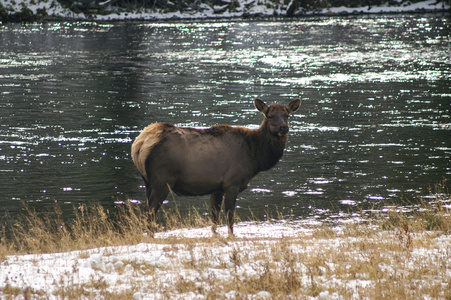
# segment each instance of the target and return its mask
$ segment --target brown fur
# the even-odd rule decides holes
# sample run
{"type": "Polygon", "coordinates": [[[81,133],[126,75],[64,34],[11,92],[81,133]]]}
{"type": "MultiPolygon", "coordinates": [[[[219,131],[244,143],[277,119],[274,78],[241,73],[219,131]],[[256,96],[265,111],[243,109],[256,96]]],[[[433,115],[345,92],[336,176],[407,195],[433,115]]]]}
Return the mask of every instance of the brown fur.
{"type": "Polygon", "coordinates": [[[219,125],[206,129],[198,129],[187,127],[177,127],[169,123],[157,123],[147,126],[135,140],[132,146],[132,154],[133,160],[145,183],[147,198],[147,206],[152,220],[170,190],[182,195],[211,195],[212,219],[216,226],[218,220],[218,215],[224,197],[226,214],[230,233],[233,233],[233,221],[236,198],[239,192],[245,189],[252,178],[260,172],[272,168],[282,157],[287,142],[288,124],[288,115],[296,111],[300,105],[300,100],[296,99],[286,106],[278,104],[268,106],[256,98],[255,105],[265,116],[259,129],[254,130],[226,125],[219,125]]]}

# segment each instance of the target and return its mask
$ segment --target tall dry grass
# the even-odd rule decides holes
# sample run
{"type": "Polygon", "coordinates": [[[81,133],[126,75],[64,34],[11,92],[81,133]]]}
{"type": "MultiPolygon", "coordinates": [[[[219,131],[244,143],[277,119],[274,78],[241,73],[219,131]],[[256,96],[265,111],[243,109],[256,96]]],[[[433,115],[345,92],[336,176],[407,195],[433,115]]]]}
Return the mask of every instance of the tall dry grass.
{"type": "Polygon", "coordinates": [[[427,231],[439,231],[449,235],[451,232],[450,214],[451,208],[451,196],[446,186],[447,180],[442,181],[429,189],[429,195],[420,197],[416,203],[409,200],[404,200],[401,206],[392,205],[387,207],[388,212],[380,222],[381,228],[387,230],[412,231],[410,232],[427,231]],[[411,208],[408,211],[404,211],[403,207],[411,208]]]}
{"type": "MultiPolygon", "coordinates": [[[[186,215],[182,215],[177,206],[170,208],[163,208],[159,213],[157,224],[150,223],[139,205],[127,202],[117,208],[114,212],[110,212],[98,203],[73,207],[73,218],[69,219],[65,218],[60,205],[56,203],[47,213],[39,212],[23,202],[23,213],[14,219],[10,218],[8,228],[4,225],[0,230],[0,259],[10,254],[41,253],[62,252],[66,251],[87,249],[95,247],[134,244],[153,241],[153,232],[163,229],[160,224],[165,224],[163,230],[196,227],[204,227],[210,225],[209,217],[201,215],[197,210],[193,209],[186,215]]],[[[451,197],[446,188],[446,180],[432,188],[429,195],[421,198],[416,204],[406,201],[401,205],[396,205],[387,206],[387,212],[375,214],[365,223],[367,227],[376,228],[380,231],[394,231],[407,244],[411,243],[409,236],[415,232],[426,231],[436,231],[446,234],[451,234],[451,219],[450,215],[451,197]],[[410,207],[411,211],[405,212],[402,207],[410,207]]],[[[355,229],[356,224],[348,224],[344,231],[349,235],[362,235],[362,227],[355,229]]],[[[336,234],[325,226],[317,230],[316,234],[336,234]]],[[[275,212],[278,218],[283,218],[283,213],[275,212]]]]}
{"type": "Polygon", "coordinates": [[[11,254],[42,253],[62,252],[74,250],[83,250],[97,247],[134,244],[151,241],[155,231],[163,230],[163,226],[158,224],[164,224],[164,230],[179,228],[200,227],[209,225],[209,220],[201,215],[197,210],[193,209],[186,215],[182,215],[177,206],[169,209],[162,209],[156,223],[151,223],[139,205],[127,201],[112,212],[105,208],[100,203],[86,204],[73,207],[73,218],[65,218],[60,205],[56,203],[49,210],[38,212],[26,203],[22,203],[23,212],[13,219],[9,216],[5,216],[8,225],[3,225],[0,229],[0,259],[11,254]]]}

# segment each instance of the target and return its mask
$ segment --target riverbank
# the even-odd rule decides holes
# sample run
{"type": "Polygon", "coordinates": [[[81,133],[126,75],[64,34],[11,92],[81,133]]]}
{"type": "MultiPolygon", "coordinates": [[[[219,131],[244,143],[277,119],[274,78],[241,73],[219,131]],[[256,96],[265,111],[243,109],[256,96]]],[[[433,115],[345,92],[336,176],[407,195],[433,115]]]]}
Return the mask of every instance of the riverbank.
{"type": "Polygon", "coordinates": [[[343,2],[321,1],[309,3],[300,1],[292,0],[289,3],[265,0],[266,1],[252,0],[224,1],[219,5],[207,1],[202,3],[195,2],[182,8],[168,1],[164,7],[155,6],[150,8],[133,6],[121,7],[114,5],[115,1],[83,1],[64,6],[60,2],[52,0],[26,0],[22,1],[8,0],[0,0],[0,20],[4,22],[42,21],[49,20],[83,20],[106,21],[131,20],[147,20],[151,21],[164,20],[217,19],[272,17],[291,17],[345,15],[375,14],[412,13],[450,13],[450,2],[445,0],[441,1],[434,0],[416,1],[397,0],[393,1],[382,1],[377,5],[366,5],[356,4],[342,5],[343,2]],[[335,7],[333,3],[341,4],[335,7]]]}
{"type": "Polygon", "coordinates": [[[390,297],[396,299],[449,299],[451,295],[451,198],[442,185],[437,187],[437,192],[423,198],[418,203],[401,206],[387,206],[370,217],[354,218],[347,222],[328,224],[319,222],[312,224],[278,218],[266,222],[254,221],[238,222],[235,228],[235,237],[228,237],[226,225],[218,228],[218,234],[213,236],[207,217],[194,213],[184,217],[177,211],[163,211],[160,215],[166,229],[158,228],[154,234],[146,230],[150,226],[138,207],[130,202],[121,207],[113,219],[101,205],[75,207],[75,219],[69,222],[63,220],[58,206],[50,213],[39,214],[26,205],[22,221],[13,223],[11,232],[0,231],[0,299],[29,299],[34,298],[57,299],[304,299],[377,299],[390,297]]]}
{"type": "Polygon", "coordinates": [[[19,255],[6,256],[0,263],[0,299],[30,299],[34,298],[57,299],[269,299],[382,299],[390,297],[396,299],[449,299],[451,295],[451,234],[438,231],[411,231],[410,227],[400,227],[384,230],[377,226],[367,224],[309,228],[281,222],[272,224],[241,224],[236,227],[236,239],[226,239],[226,227],[221,227],[219,236],[213,237],[209,228],[184,229],[158,233],[151,242],[62,253],[19,255]]]}

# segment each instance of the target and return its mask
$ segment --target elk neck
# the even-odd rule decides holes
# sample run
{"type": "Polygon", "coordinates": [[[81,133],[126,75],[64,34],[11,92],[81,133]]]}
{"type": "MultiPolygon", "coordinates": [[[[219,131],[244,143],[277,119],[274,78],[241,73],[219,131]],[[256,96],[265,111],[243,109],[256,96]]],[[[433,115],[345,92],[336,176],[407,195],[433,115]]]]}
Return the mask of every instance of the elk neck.
{"type": "Polygon", "coordinates": [[[252,145],[251,150],[253,158],[255,161],[255,169],[256,173],[267,170],[275,166],[275,165],[281,158],[284,152],[285,147],[287,142],[287,135],[281,137],[277,135],[273,135],[269,130],[269,125],[265,117],[259,129],[252,130],[252,145]]]}

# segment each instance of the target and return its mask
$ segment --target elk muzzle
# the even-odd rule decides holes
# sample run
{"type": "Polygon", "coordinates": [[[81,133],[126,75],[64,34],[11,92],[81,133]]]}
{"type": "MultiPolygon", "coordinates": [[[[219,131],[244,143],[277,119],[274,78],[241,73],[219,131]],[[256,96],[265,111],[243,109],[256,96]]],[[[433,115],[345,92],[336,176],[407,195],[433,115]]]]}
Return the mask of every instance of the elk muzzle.
{"type": "Polygon", "coordinates": [[[279,135],[282,136],[288,134],[289,130],[289,127],[287,126],[281,126],[279,131],[279,135]]]}

